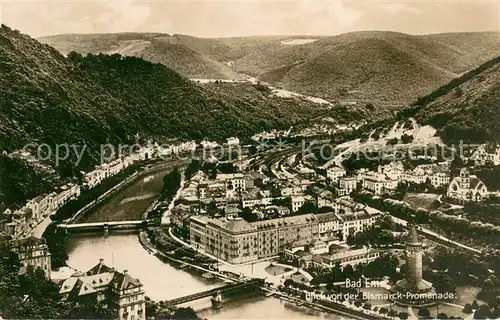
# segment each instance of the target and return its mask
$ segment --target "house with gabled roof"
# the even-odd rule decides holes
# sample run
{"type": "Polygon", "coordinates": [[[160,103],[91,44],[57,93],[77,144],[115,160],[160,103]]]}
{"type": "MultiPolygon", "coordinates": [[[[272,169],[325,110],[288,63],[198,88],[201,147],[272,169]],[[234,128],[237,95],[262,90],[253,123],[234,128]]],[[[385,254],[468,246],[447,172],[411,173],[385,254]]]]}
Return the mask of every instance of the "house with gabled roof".
{"type": "Polygon", "coordinates": [[[114,269],[104,264],[103,259],[100,259],[99,263],[84,273],[77,272],[70,277],[61,282],[59,292],[63,297],[63,299],[77,302],[89,299],[94,299],[104,304],[106,307],[116,311],[116,318],[120,320],[142,320],[146,318],[145,309],[145,294],[143,290],[143,286],[139,280],[130,276],[126,270],[119,272],[114,269]]]}
{"type": "Polygon", "coordinates": [[[480,201],[484,199],[488,196],[488,191],[486,186],[478,177],[474,175],[470,175],[468,168],[463,168],[460,172],[459,176],[455,177],[450,184],[447,191],[447,197],[454,200],[461,202],[476,202],[480,201]]]}

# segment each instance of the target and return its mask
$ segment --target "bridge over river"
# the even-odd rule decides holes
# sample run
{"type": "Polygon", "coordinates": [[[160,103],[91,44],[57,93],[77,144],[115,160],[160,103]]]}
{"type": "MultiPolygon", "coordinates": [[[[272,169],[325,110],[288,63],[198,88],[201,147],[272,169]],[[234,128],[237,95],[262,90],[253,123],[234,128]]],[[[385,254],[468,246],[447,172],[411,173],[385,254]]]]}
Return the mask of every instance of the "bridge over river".
{"type": "Polygon", "coordinates": [[[252,279],[245,281],[236,283],[232,283],[225,286],[189,295],[166,301],[164,302],[168,305],[173,306],[185,303],[204,298],[220,294],[228,293],[234,291],[238,290],[255,289],[259,289],[265,285],[264,279],[252,279]]]}
{"type": "Polygon", "coordinates": [[[69,232],[73,233],[80,232],[89,232],[102,231],[106,233],[110,230],[114,229],[125,230],[129,230],[142,229],[148,225],[148,220],[132,220],[128,221],[119,221],[99,222],[77,223],[68,223],[58,224],[57,227],[64,229],[67,233],[69,232]]]}

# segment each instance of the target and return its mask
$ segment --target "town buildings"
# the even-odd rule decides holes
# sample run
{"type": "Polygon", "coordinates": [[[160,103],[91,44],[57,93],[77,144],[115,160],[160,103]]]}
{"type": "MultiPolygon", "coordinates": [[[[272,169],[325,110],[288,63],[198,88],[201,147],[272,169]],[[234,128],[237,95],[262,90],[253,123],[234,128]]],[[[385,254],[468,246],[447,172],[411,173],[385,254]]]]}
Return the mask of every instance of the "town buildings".
{"type": "Polygon", "coordinates": [[[476,202],[480,201],[484,199],[488,196],[488,192],[487,188],[483,182],[478,178],[474,175],[470,175],[468,168],[463,168],[460,172],[459,176],[455,177],[450,184],[447,191],[446,196],[451,199],[455,200],[459,202],[469,202],[471,201],[476,202]]]}
{"type": "Polygon", "coordinates": [[[240,142],[239,138],[235,137],[231,137],[226,139],[226,145],[230,147],[232,146],[236,146],[240,144],[240,142]]]}
{"type": "Polygon", "coordinates": [[[346,170],[340,167],[333,167],[327,169],[326,174],[327,178],[333,183],[335,184],[338,183],[339,179],[340,178],[346,175],[346,170]]]}
{"type": "Polygon", "coordinates": [[[78,302],[81,299],[95,298],[95,299],[116,312],[116,318],[120,320],[141,320],[146,319],[145,300],[145,295],[142,284],[136,279],[130,276],[126,270],[119,272],[105,265],[101,258],[99,263],[85,273],[76,273],[62,282],[60,286],[60,293],[64,299],[78,302]]]}
{"type": "Polygon", "coordinates": [[[349,195],[349,194],[357,189],[357,182],[358,182],[356,177],[352,176],[353,177],[343,177],[339,178],[339,186],[337,190],[337,195],[342,196],[349,195]]]}
{"type": "Polygon", "coordinates": [[[422,242],[419,239],[415,226],[412,226],[410,230],[410,234],[406,245],[405,252],[406,263],[408,267],[408,271],[405,278],[397,282],[391,290],[395,292],[400,292],[403,298],[398,300],[399,303],[407,305],[420,305],[429,303],[434,289],[431,283],[423,279],[422,274],[422,268],[423,246],[422,242]],[[405,294],[408,292],[416,295],[411,298],[405,294]]]}
{"type": "MultiPolygon", "coordinates": [[[[234,264],[250,262],[275,256],[283,252],[286,247],[294,248],[307,246],[315,240],[330,241],[346,240],[349,235],[353,235],[366,229],[373,225],[380,212],[374,209],[354,202],[348,196],[336,200],[333,211],[316,214],[306,214],[259,221],[250,223],[240,218],[233,216],[221,219],[204,216],[190,216],[189,221],[190,244],[198,250],[234,264]]],[[[257,214],[261,213],[260,218],[266,219],[272,209],[272,216],[280,215],[280,207],[282,214],[288,214],[287,210],[279,206],[267,205],[268,211],[259,208],[257,214]]],[[[179,225],[185,222],[178,222],[179,225]]]]}
{"type": "Polygon", "coordinates": [[[474,152],[470,158],[476,166],[483,166],[488,164],[492,164],[496,166],[500,165],[500,146],[491,147],[485,144],[478,147],[474,152]]]}
{"type": "Polygon", "coordinates": [[[30,266],[42,269],[46,275],[49,280],[51,277],[51,255],[49,251],[48,247],[44,238],[29,237],[21,240],[13,241],[12,245],[13,251],[17,253],[19,260],[21,264],[21,268],[20,272],[25,272],[26,268],[30,266]]]}
{"type": "MultiPolygon", "coordinates": [[[[104,163],[96,167],[94,170],[84,174],[83,181],[83,186],[89,189],[93,188],[107,178],[115,175],[122,171],[131,165],[134,161],[134,156],[125,156],[127,157],[122,157],[107,163],[104,163]]],[[[141,154],[137,154],[137,158],[141,158],[141,154]]],[[[142,157],[146,157],[144,154],[142,157]]]]}
{"type": "Polygon", "coordinates": [[[284,251],[285,245],[302,246],[318,238],[318,223],[314,215],[309,214],[248,223],[241,218],[230,220],[217,219],[204,216],[191,216],[190,221],[190,242],[197,250],[202,251],[233,264],[239,264],[275,256],[284,251]]]}
{"type": "Polygon", "coordinates": [[[449,162],[441,162],[443,163],[431,164],[425,164],[419,165],[412,170],[406,171],[401,174],[400,181],[403,182],[417,184],[423,184],[429,182],[433,187],[437,188],[442,187],[446,187],[450,182],[450,177],[449,162]]]}
{"type": "Polygon", "coordinates": [[[369,248],[351,249],[346,246],[342,246],[335,244],[328,245],[328,243],[317,240],[307,246],[298,250],[294,250],[291,248],[286,248],[284,252],[284,256],[286,260],[297,263],[300,268],[312,268],[321,270],[324,269],[331,269],[338,264],[342,267],[349,265],[354,266],[358,264],[371,262],[380,256],[381,251],[369,248]]]}
{"type": "Polygon", "coordinates": [[[376,195],[381,195],[385,193],[389,193],[393,192],[396,188],[399,180],[390,178],[385,174],[377,172],[370,171],[366,172],[358,173],[358,180],[362,182],[362,189],[372,192],[376,195]]]}

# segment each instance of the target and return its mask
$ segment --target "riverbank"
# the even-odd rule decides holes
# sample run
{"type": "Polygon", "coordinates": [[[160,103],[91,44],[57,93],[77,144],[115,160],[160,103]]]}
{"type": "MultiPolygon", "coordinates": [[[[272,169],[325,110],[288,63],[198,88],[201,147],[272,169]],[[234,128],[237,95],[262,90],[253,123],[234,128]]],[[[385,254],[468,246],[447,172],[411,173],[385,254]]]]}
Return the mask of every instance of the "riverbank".
{"type": "Polygon", "coordinates": [[[157,195],[161,190],[156,182],[161,180],[169,171],[183,163],[181,160],[165,162],[149,166],[124,180],[101,196],[90,207],[86,208],[85,212],[79,213],[79,217],[71,220],[81,222],[94,222],[132,220],[142,220],[143,212],[148,210],[148,207],[154,204],[157,195]],[[121,191],[131,186],[135,189],[137,195],[131,199],[121,191]],[[117,204],[122,204],[124,208],[118,211],[107,210],[107,207],[115,205],[113,201],[117,204]],[[145,207],[141,210],[129,210],[128,208],[133,206],[134,208],[143,203],[145,207]],[[148,178],[153,174],[153,178],[148,178]]]}
{"type": "MultiPolygon", "coordinates": [[[[228,272],[233,275],[234,279],[229,279],[239,281],[246,280],[257,277],[265,279],[266,283],[272,285],[263,288],[264,291],[269,293],[265,296],[273,296],[280,299],[294,304],[299,307],[306,307],[313,310],[331,313],[354,319],[387,319],[379,315],[369,314],[356,310],[350,308],[341,304],[328,302],[311,302],[301,298],[292,296],[278,290],[279,287],[285,279],[286,276],[302,271],[291,266],[292,270],[284,274],[274,276],[269,274],[265,270],[264,264],[268,265],[269,261],[259,261],[261,265],[249,264],[241,266],[230,265],[226,263],[218,266],[218,271],[211,271],[215,274],[219,275],[225,275],[220,272],[228,272]],[[242,267],[252,271],[250,276],[247,272],[238,273],[234,270],[242,267]]],[[[143,231],[139,238],[144,247],[149,251],[153,253],[158,257],[163,257],[170,262],[178,263],[191,266],[198,269],[201,268],[195,264],[182,262],[166,255],[156,248],[149,240],[145,231],[143,231]]],[[[173,241],[175,241],[182,245],[186,245],[186,243],[179,239],[173,241]]],[[[168,233],[171,237],[175,238],[169,228],[168,233]]]]}
{"type": "Polygon", "coordinates": [[[159,259],[165,262],[166,261],[181,269],[188,267],[197,270],[203,274],[208,273],[223,281],[232,282],[238,282],[241,278],[236,275],[232,275],[229,273],[224,274],[212,269],[200,266],[200,265],[188,261],[173,257],[170,254],[156,248],[154,244],[151,241],[148,236],[147,231],[140,231],[138,239],[143,248],[151,254],[155,255],[159,259]]]}

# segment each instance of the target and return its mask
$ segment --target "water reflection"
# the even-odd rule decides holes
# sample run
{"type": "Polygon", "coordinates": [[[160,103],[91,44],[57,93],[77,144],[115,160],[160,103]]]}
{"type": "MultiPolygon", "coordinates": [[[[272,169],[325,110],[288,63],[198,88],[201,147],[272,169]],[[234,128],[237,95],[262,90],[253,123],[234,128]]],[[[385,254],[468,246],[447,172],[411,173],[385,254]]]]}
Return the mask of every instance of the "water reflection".
{"type": "Polygon", "coordinates": [[[118,220],[134,220],[142,218],[142,214],[156,198],[160,192],[163,186],[163,178],[171,169],[159,171],[155,173],[139,179],[135,182],[118,191],[107,201],[85,217],[82,221],[89,222],[107,221],[118,220]]]}
{"type": "MultiPolygon", "coordinates": [[[[176,268],[163,262],[143,248],[138,240],[137,234],[128,232],[119,234],[113,233],[106,237],[102,234],[71,235],[68,245],[68,266],[81,271],[86,271],[99,262],[100,257],[104,259],[104,263],[115,268],[120,271],[128,270],[129,274],[137,278],[143,283],[147,296],[156,301],[167,300],[215,288],[225,283],[214,280],[208,280],[201,277],[176,268]]],[[[267,298],[259,296],[225,302],[223,308],[219,310],[212,309],[209,298],[199,300],[187,304],[195,309],[202,317],[211,319],[341,319],[340,317],[297,306],[274,298],[267,298]]],[[[135,212],[137,217],[153,202],[162,187],[162,179],[169,170],[165,170],[141,179],[120,191],[109,200],[88,219],[95,221],[110,220],[125,213],[135,212]]]]}

